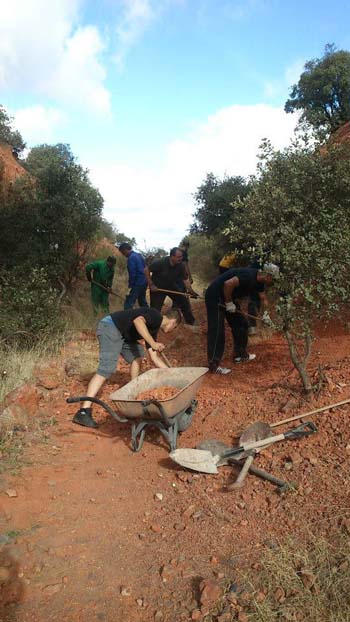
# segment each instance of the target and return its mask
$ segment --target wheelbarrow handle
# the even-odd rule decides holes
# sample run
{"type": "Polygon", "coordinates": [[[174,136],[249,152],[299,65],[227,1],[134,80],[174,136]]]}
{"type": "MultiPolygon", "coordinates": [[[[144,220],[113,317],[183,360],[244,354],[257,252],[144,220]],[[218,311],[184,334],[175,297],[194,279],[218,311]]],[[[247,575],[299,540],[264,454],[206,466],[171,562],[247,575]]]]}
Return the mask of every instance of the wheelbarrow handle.
{"type": "Polygon", "coordinates": [[[68,403],[75,403],[87,401],[94,403],[101,406],[102,407],[115,419],[120,423],[124,423],[128,421],[128,419],[120,417],[115,411],[113,411],[111,407],[107,404],[101,400],[99,399],[87,396],[83,396],[81,397],[75,397],[67,398],[66,401],[68,403]]]}

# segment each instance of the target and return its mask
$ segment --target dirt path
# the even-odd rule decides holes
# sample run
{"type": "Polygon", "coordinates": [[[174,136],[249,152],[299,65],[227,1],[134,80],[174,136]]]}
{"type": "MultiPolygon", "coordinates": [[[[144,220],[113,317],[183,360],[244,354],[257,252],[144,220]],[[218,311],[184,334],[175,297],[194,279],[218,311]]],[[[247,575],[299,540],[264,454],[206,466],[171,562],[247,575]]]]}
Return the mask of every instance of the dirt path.
{"type": "MultiPolygon", "coordinates": [[[[279,444],[260,455],[257,464],[286,479],[298,481],[299,491],[280,497],[272,486],[251,476],[242,492],[226,493],[225,484],[232,480],[232,467],[221,468],[218,476],[185,473],[171,463],[164,440],[155,432],[148,434],[142,451],[134,455],[130,450],[130,427],[116,423],[102,411],[95,411],[101,424],[96,432],[70,424],[75,408],[65,405],[66,395],[82,393],[85,384],[66,377],[65,385],[42,394],[42,406],[58,423],[48,428],[45,441],[26,448],[25,459],[30,464],[23,467],[19,475],[6,474],[0,481],[0,500],[3,512],[0,518],[0,578],[2,582],[3,620],[22,622],[120,620],[131,622],[158,620],[169,622],[205,618],[197,616],[199,583],[204,578],[212,578],[224,584],[237,581],[242,567],[253,564],[267,545],[292,535],[307,539],[309,531],[328,531],[340,524],[348,525],[349,491],[348,460],[350,445],[348,422],[350,409],[345,407],[316,419],[320,431],[308,440],[279,444]],[[15,490],[17,496],[8,497],[8,490],[15,490]]],[[[232,443],[237,432],[256,419],[275,420],[312,408],[316,402],[303,405],[283,340],[272,333],[268,338],[256,339],[250,350],[257,353],[257,360],[249,365],[235,366],[233,373],[227,377],[206,376],[198,395],[198,406],[191,428],[181,435],[179,445],[193,447],[203,439],[216,438],[232,443]],[[289,414],[279,412],[284,405],[289,414]]],[[[326,364],[328,383],[317,405],[339,401],[350,397],[350,335],[335,327],[318,336],[311,365],[326,364]]],[[[184,327],[167,351],[174,365],[205,365],[205,334],[184,327]]],[[[120,371],[103,392],[106,399],[117,385],[127,382],[127,368],[121,364],[120,371]]]]}

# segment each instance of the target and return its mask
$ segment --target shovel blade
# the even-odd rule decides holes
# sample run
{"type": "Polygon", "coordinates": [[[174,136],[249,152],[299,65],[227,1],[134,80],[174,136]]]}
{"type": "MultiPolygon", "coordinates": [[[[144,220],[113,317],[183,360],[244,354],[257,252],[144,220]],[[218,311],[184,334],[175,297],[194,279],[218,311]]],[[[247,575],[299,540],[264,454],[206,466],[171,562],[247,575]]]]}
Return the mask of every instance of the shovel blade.
{"type": "Polygon", "coordinates": [[[178,464],[188,469],[204,473],[213,474],[218,474],[217,465],[220,456],[214,456],[210,451],[193,449],[184,448],[172,451],[169,455],[172,460],[178,464]]]}

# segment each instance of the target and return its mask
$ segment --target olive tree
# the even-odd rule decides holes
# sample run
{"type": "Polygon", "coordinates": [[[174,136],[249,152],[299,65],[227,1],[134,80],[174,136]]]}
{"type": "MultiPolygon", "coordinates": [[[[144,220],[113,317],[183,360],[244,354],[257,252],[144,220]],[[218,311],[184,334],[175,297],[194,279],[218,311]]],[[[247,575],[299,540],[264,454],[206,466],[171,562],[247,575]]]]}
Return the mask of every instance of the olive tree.
{"type": "Polygon", "coordinates": [[[255,240],[255,252],[280,265],[280,278],[277,286],[276,321],[287,340],[292,360],[300,375],[306,392],[311,392],[312,386],[307,367],[312,345],[315,319],[326,319],[338,314],[343,303],[349,301],[350,253],[350,145],[330,145],[320,148],[304,137],[298,139],[288,148],[282,151],[275,151],[267,141],[262,145],[258,174],[252,181],[251,193],[238,204],[234,205],[235,213],[227,230],[233,243],[249,244],[245,240],[255,240]]]}

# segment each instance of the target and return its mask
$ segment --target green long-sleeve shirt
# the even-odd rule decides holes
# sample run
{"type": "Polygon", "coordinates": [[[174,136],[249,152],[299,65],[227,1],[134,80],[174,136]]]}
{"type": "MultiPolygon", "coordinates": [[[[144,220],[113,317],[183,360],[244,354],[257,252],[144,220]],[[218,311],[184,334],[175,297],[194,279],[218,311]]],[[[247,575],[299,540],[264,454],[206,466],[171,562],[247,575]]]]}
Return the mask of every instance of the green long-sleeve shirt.
{"type": "Polygon", "coordinates": [[[90,278],[91,271],[93,271],[93,280],[99,283],[105,287],[112,287],[113,280],[114,276],[114,267],[108,266],[106,260],[97,260],[90,263],[86,266],[86,276],[90,278]]]}

